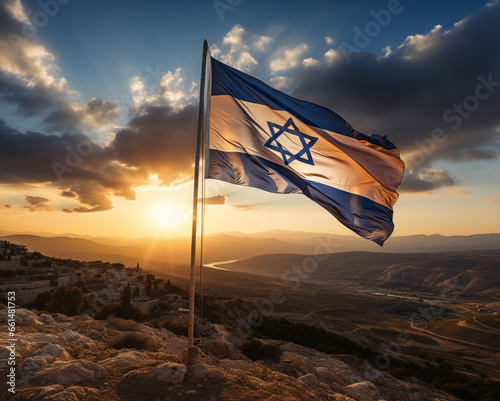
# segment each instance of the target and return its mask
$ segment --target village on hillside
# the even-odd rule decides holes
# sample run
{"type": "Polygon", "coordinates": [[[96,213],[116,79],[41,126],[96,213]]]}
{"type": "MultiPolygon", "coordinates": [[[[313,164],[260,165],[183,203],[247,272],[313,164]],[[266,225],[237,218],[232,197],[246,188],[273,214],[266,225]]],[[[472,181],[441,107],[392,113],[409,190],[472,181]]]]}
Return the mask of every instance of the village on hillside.
{"type": "Polygon", "coordinates": [[[69,287],[77,286],[82,289],[84,295],[95,300],[99,306],[121,301],[126,288],[130,285],[131,304],[141,309],[144,313],[148,313],[158,308],[161,301],[159,297],[153,294],[161,294],[161,298],[168,303],[168,309],[182,313],[187,311],[188,302],[180,293],[179,288],[164,280],[146,272],[137,263],[137,267],[129,268],[120,263],[112,263],[99,261],[83,262],[69,259],[49,258],[37,252],[30,252],[26,246],[16,244],[6,241],[0,241],[0,294],[6,294],[11,291],[15,291],[17,302],[28,305],[34,303],[41,294],[49,293],[58,287],[65,285],[69,287]],[[169,289],[173,289],[174,293],[168,293],[169,289]]]}

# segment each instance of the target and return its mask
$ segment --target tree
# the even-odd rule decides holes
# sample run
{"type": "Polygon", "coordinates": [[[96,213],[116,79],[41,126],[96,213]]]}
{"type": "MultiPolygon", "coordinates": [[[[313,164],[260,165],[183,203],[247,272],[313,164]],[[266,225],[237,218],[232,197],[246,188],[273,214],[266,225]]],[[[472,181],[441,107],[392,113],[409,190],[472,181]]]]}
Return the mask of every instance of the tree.
{"type": "Polygon", "coordinates": [[[127,315],[128,314],[130,310],[131,300],[131,287],[129,282],[126,288],[124,288],[121,304],[121,311],[123,315],[127,315]]]}
{"type": "Polygon", "coordinates": [[[33,305],[36,309],[40,311],[48,309],[47,308],[47,304],[51,299],[51,292],[43,292],[39,294],[38,294],[36,298],[33,303],[33,305]]]}
{"type": "Polygon", "coordinates": [[[68,285],[63,285],[56,288],[53,292],[49,301],[46,306],[48,311],[52,313],[62,313],[68,316],[76,315],[78,312],[78,307],[85,301],[85,297],[79,287],[74,287],[68,288],[68,285]]]}

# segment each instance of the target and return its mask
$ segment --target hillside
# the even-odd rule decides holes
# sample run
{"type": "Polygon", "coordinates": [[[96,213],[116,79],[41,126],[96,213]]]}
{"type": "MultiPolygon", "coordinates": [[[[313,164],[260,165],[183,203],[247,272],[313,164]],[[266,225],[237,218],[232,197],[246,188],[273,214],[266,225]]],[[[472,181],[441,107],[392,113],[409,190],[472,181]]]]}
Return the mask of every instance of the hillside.
{"type": "MultiPolygon", "coordinates": [[[[314,271],[309,274],[309,280],[340,281],[346,280],[361,281],[368,281],[374,284],[404,284],[430,288],[444,286],[448,283],[454,282],[464,289],[464,293],[476,293],[494,290],[498,290],[500,286],[500,251],[469,251],[455,252],[398,254],[390,253],[353,252],[330,254],[324,261],[318,261],[314,271]]],[[[280,254],[278,255],[263,255],[223,265],[225,269],[242,272],[250,272],[274,276],[280,276],[293,266],[302,264],[305,256],[294,254],[280,254]]]]}
{"type": "MultiPolygon", "coordinates": [[[[317,401],[326,400],[363,401],[383,399],[387,401],[458,401],[453,396],[427,387],[418,381],[401,381],[375,369],[359,358],[347,355],[333,356],[291,343],[273,340],[263,340],[267,344],[279,348],[281,355],[271,361],[251,361],[235,347],[242,341],[215,324],[212,328],[212,336],[205,340],[204,351],[200,351],[187,366],[183,361],[182,356],[187,340],[164,329],[159,330],[129,320],[113,319],[98,322],[87,315],[70,317],[60,314],[52,315],[45,313],[37,315],[26,309],[17,309],[18,327],[16,393],[8,398],[13,401],[131,401],[154,400],[247,401],[292,400],[317,401]]],[[[8,350],[3,344],[0,348],[0,370],[6,374],[8,350]]],[[[0,311],[1,331],[6,335],[7,309],[0,311]]],[[[7,381],[2,381],[0,392],[7,393],[7,381]]]]}

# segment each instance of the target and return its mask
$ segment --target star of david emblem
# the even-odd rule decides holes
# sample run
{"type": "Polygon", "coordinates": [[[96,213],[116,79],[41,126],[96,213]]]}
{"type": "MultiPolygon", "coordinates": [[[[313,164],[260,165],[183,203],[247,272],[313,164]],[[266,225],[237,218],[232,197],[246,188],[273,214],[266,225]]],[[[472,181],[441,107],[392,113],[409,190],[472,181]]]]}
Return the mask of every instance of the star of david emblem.
{"type": "Polygon", "coordinates": [[[288,165],[295,160],[311,165],[315,165],[314,164],[310,150],[314,145],[318,139],[318,138],[308,135],[299,131],[299,130],[291,118],[282,126],[269,121],[268,124],[272,136],[267,141],[264,146],[275,151],[280,152],[281,155],[285,164],[288,165]],[[285,148],[278,140],[283,134],[290,140],[294,141],[289,135],[297,136],[302,146],[301,150],[294,154],[285,148]]]}

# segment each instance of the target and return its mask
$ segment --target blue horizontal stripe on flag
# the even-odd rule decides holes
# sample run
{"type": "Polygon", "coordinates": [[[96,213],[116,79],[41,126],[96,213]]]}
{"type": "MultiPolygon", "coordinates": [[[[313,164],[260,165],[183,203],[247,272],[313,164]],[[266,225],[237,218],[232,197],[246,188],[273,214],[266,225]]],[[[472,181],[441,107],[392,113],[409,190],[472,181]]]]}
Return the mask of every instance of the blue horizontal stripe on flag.
{"type": "Polygon", "coordinates": [[[207,178],[212,178],[235,184],[244,185],[254,187],[275,193],[294,193],[299,189],[305,195],[326,209],[347,227],[362,237],[373,241],[380,245],[390,236],[394,228],[392,220],[393,214],[392,210],[365,197],[337,189],[330,186],[307,180],[301,178],[291,170],[263,158],[239,152],[226,152],[210,149],[209,155],[210,165],[207,178]],[[275,181],[270,177],[274,173],[278,174],[288,184],[285,189],[279,191],[275,181]],[[243,177],[249,180],[245,181],[243,177]]]}
{"type": "Polygon", "coordinates": [[[251,76],[226,65],[212,58],[212,96],[227,95],[240,100],[265,105],[273,109],[286,111],[293,115],[309,126],[316,127],[360,140],[364,140],[389,150],[396,148],[394,144],[384,136],[372,135],[365,135],[354,131],[344,119],[332,111],[319,105],[291,97],[265,84],[261,81],[251,76]]]}

